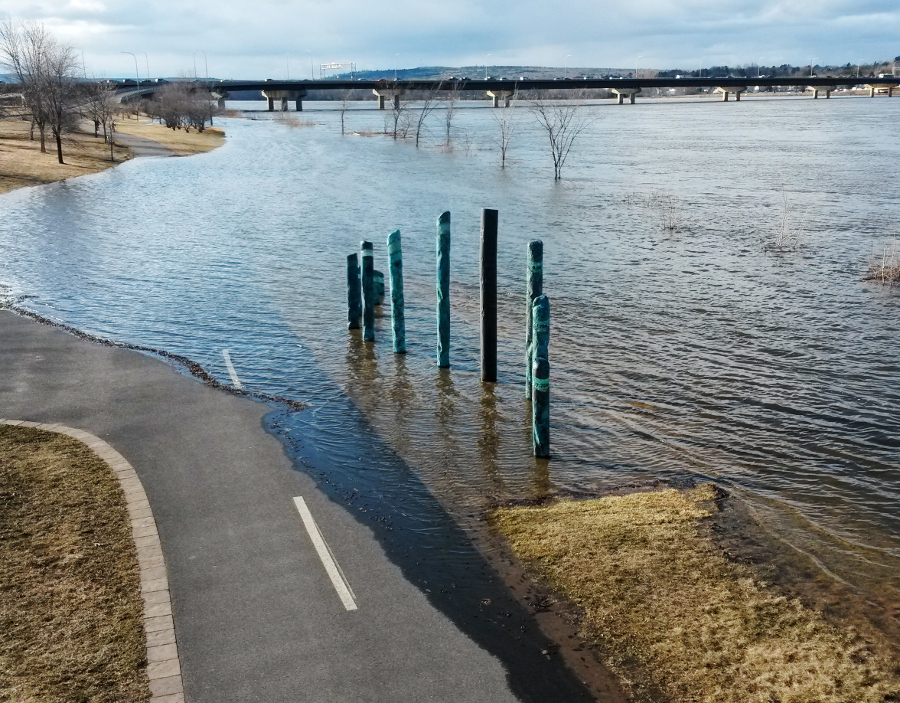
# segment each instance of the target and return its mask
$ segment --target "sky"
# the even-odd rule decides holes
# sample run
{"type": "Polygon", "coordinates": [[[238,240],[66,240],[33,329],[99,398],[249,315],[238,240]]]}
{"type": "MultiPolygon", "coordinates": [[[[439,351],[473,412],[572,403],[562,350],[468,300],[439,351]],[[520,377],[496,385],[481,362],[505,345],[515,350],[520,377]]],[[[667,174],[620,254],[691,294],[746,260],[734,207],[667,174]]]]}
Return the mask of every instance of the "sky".
{"type": "Polygon", "coordinates": [[[358,70],[388,70],[428,66],[534,65],[563,67],[577,71],[579,67],[696,70],[702,66],[863,64],[900,57],[900,2],[893,0],[638,0],[611,2],[607,0],[515,0],[187,0],[144,0],[3,0],[0,17],[41,22],[83,57],[87,77],[148,77],[205,76],[220,78],[274,79],[318,77],[320,63],[355,63],[358,70]]]}

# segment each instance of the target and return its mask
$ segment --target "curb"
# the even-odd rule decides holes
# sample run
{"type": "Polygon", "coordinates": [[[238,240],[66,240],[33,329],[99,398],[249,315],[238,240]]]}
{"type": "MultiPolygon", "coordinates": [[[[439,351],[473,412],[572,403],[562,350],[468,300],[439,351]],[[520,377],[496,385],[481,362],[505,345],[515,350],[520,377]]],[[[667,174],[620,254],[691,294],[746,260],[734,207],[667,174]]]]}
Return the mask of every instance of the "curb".
{"type": "Polygon", "coordinates": [[[66,435],[83,443],[108,465],[117,478],[125,497],[140,571],[140,585],[144,608],[143,623],[146,637],[147,667],[152,703],[185,703],[184,690],[176,642],[168,579],[156,525],[145,491],[134,469],[127,460],[105,441],[90,433],[63,425],[0,419],[0,424],[42,430],[66,435]]]}

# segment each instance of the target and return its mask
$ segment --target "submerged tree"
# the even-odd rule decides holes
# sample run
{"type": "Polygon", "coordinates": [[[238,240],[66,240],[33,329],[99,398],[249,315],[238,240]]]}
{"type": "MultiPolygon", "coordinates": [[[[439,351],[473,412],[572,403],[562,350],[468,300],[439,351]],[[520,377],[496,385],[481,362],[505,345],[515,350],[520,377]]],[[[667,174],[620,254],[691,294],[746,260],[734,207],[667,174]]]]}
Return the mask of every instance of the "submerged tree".
{"type": "Polygon", "coordinates": [[[492,115],[497,123],[500,131],[499,138],[499,146],[501,158],[501,168],[505,168],[506,157],[512,136],[518,121],[518,115],[514,109],[516,99],[518,95],[517,93],[512,96],[510,104],[506,107],[501,109],[492,111],[492,115]]]}
{"type": "Polygon", "coordinates": [[[578,99],[572,100],[549,100],[544,94],[538,93],[530,101],[529,108],[548,136],[554,169],[554,180],[560,180],[561,172],[576,139],[593,122],[584,111],[582,102],[578,99]]]}

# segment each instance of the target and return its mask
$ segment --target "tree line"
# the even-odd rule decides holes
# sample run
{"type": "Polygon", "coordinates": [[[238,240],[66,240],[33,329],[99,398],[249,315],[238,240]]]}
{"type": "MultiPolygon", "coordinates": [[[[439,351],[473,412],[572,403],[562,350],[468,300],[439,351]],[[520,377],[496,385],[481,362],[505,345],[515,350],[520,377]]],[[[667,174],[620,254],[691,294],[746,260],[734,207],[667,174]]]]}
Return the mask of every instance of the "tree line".
{"type": "MultiPolygon", "coordinates": [[[[54,139],[59,163],[63,164],[63,137],[75,131],[83,120],[93,122],[95,136],[99,137],[102,128],[103,138],[110,146],[110,159],[114,160],[114,140],[115,120],[124,109],[115,85],[109,81],[87,81],[80,74],[76,53],[70,45],[58,41],[42,24],[18,21],[8,18],[0,22],[0,61],[16,78],[26,116],[31,122],[31,138],[38,134],[41,152],[46,153],[48,135],[54,139]]],[[[179,82],[163,85],[151,101],[136,100],[134,104],[172,129],[194,128],[201,132],[213,117],[214,109],[208,93],[196,84],[179,82]]]]}

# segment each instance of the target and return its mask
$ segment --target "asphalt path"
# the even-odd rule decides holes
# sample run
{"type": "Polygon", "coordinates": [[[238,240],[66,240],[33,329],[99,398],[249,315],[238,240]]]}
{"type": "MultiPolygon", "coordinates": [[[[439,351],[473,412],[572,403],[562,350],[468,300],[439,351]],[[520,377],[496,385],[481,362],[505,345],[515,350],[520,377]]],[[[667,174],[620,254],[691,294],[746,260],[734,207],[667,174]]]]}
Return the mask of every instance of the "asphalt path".
{"type": "Polygon", "coordinates": [[[551,668],[547,675],[523,658],[525,673],[516,670],[517,654],[495,647],[491,653],[464,631],[393,563],[369,528],[319,490],[311,477],[292,466],[280,442],[263,429],[263,419],[274,407],[209,387],[148,354],[89,342],[59,329],[0,310],[0,417],[64,424],[87,431],[107,441],[134,466],[146,490],[157,523],[169,576],[173,610],[187,700],[193,702],[444,702],[562,701],[591,699],[569,675],[551,668]],[[295,498],[300,496],[349,585],[354,610],[336,587],[314,544],[295,498]]]}

